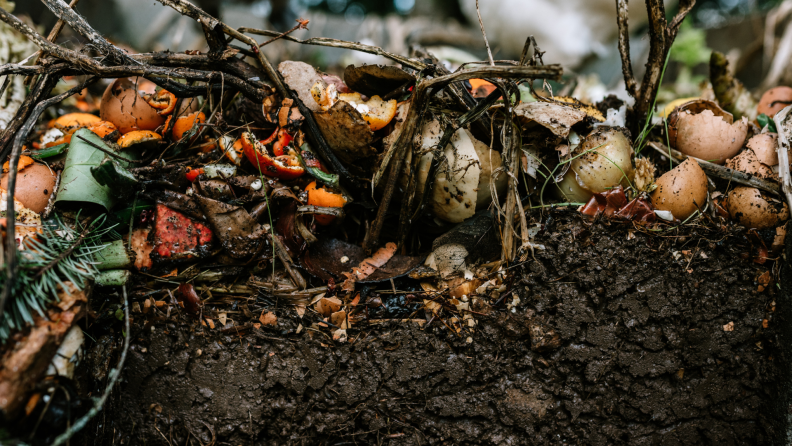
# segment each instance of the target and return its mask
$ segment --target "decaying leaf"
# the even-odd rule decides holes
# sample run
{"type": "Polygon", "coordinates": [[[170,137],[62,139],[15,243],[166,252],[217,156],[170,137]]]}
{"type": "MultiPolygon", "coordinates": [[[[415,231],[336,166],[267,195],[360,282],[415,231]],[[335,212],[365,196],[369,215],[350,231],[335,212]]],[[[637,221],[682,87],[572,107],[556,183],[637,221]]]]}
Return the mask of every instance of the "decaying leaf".
{"type": "Polygon", "coordinates": [[[201,196],[195,196],[199,203],[226,252],[234,258],[245,258],[257,253],[263,241],[265,229],[253,219],[243,207],[232,205],[201,196]]]}
{"type": "Polygon", "coordinates": [[[359,266],[353,268],[351,272],[345,272],[344,276],[348,279],[344,281],[343,289],[347,291],[354,291],[354,285],[357,281],[364,280],[373,273],[380,267],[387,263],[395,254],[397,247],[396,243],[388,242],[386,246],[378,249],[371,257],[367,258],[360,262],[359,266]]]}
{"type": "Polygon", "coordinates": [[[276,315],[272,312],[264,310],[259,318],[262,325],[267,326],[277,326],[277,322],[278,320],[276,315]]]}
{"type": "Polygon", "coordinates": [[[320,110],[319,106],[313,98],[310,91],[311,87],[318,81],[322,81],[321,77],[311,65],[303,62],[295,61],[285,61],[278,64],[278,69],[288,87],[296,92],[299,98],[307,108],[314,112],[320,110]]]}
{"type": "Polygon", "coordinates": [[[377,95],[383,96],[387,94],[409,82],[415,82],[416,78],[412,75],[394,66],[368,65],[357,66],[349,65],[344,72],[344,81],[351,90],[362,93],[368,96],[377,95]]]}
{"type": "Polygon", "coordinates": [[[522,119],[524,125],[528,124],[532,122],[540,125],[548,129],[561,138],[565,138],[569,136],[572,126],[585,119],[587,115],[585,111],[568,106],[553,103],[541,102],[532,102],[528,103],[520,103],[514,110],[515,114],[522,119]]]}
{"type": "Polygon", "coordinates": [[[318,313],[326,317],[328,317],[334,313],[339,311],[343,303],[336,297],[325,298],[323,297],[318,300],[315,305],[314,308],[318,313]]]}
{"type": "Polygon", "coordinates": [[[374,140],[374,135],[368,124],[354,107],[345,101],[338,101],[326,112],[315,112],[314,115],[318,126],[329,145],[341,160],[351,164],[359,160],[376,155],[376,151],[370,146],[374,140]]]}

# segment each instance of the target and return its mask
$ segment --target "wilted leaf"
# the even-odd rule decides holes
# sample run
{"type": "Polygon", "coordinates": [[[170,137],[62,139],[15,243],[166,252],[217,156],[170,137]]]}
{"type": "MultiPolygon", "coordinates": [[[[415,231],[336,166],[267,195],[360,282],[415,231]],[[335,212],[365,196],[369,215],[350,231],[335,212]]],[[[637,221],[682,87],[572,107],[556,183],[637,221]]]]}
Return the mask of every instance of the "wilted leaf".
{"type": "Polygon", "coordinates": [[[314,113],[318,125],[328,144],[341,160],[351,164],[358,160],[376,155],[376,151],[371,146],[374,136],[368,124],[354,107],[345,101],[338,101],[326,112],[318,112],[314,113]]]}
{"type": "Polygon", "coordinates": [[[195,196],[203,210],[227,254],[235,258],[243,258],[248,257],[256,253],[261,245],[265,231],[262,226],[252,219],[246,210],[242,207],[228,204],[201,196],[195,196]]]}
{"type": "Polygon", "coordinates": [[[267,326],[277,326],[277,317],[274,313],[264,310],[261,315],[259,319],[262,325],[267,326]]]}
{"type": "Polygon", "coordinates": [[[568,137],[571,127],[575,124],[583,120],[587,115],[584,111],[568,106],[558,104],[543,102],[531,102],[529,103],[520,103],[514,110],[515,114],[520,117],[524,124],[534,122],[548,129],[558,136],[564,138],[568,137]]]}
{"type": "Polygon", "coordinates": [[[412,75],[399,68],[394,66],[364,65],[356,67],[353,65],[348,65],[344,72],[344,80],[348,87],[354,91],[362,93],[368,96],[378,95],[382,96],[387,94],[403,85],[407,82],[415,82],[416,78],[412,75]]]}

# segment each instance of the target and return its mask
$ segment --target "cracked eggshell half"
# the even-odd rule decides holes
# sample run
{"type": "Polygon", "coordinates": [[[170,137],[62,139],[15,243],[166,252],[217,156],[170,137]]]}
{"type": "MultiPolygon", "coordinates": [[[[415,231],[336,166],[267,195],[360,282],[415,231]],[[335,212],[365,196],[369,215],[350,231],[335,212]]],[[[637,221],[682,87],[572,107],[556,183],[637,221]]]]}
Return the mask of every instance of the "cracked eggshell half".
{"type": "Polygon", "coordinates": [[[655,183],[657,187],[651,196],[652,202],[657,210],[668,211],[676,218],[681,220],[686,218],[705,205],[707,198],[707,179],[706,175],[697,162],[691,159],[687,159],[678,166],[662,175],[655,183]]]}
{"type": "MultiPolygon", "coordinates": [[[[438,168],[432,193],[432,209],[435,216],[450,223],[459,223],[474,215],[478,206],[486,206],[491,202],[492,197],[489,183],[494,171],[503,165],[500,153],[492,150],[485,144],[475,139],[470,132],[464,129],[459,129],[452,136],[444,151],[446,162],[438,168]]],[[[433,132],[428,128],[431,140],[423,143],[428,146],[436,145],[442,136],[442,132],[433,132]]],[[[505,187],[505,175],[500,175],[496,182],[496,191],[501,190],[505,187]]]]}
{"type": "Polygon", "coordinates": [[[740,151],[747,136],[748,128],[748,119],[744,117],[733,123],[733,116],[711,101],[701,100],[696,100],[681,106],[670,115],[668,122],[669,130],[669,138],[671,146],[687,155],[718,164],[724,164],[727,159],[733,157],[740,151]]]}
{"type": "Polygon", "coordinates": [[[789,210],[787,204],[780,201],[765,198],[758,189],[747,187],[737,187],[728,194],[727,203],[727,209],[731,217],[740,224],[748,228],[764,229],[773,227],[789,218],[789,210]]]}

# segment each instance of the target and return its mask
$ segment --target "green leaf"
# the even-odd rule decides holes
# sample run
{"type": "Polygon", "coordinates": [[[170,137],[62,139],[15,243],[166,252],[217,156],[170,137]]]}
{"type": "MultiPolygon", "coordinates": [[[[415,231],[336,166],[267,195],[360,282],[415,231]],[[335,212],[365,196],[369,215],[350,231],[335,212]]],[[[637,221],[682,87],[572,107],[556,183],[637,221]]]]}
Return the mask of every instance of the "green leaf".
{"type": "Polygon", "coordinates": [[[757,121],[761,128],[768,127],[768,131],[773,133],[777,133],[777,129],[774,120],[767,115],[763,113],[757,117],[757,121]]]}
{"type": "Polygon", "coordinates": [[[118,308],[115,312],[114,314],[117,319],[119,320],[123,320],[124,318],[124,311],[120,308],[118,308]]]}
{"type": "MultiPolygon", "coordinates": [[[[74,133],[69,148],[61,178],[60,185],[55,203],[92,203],[100,205],[109,211],[119,200],[117,185],[105,186],[96,181],[91,172],[91,168],[99,166],[105,158],[105,153],[97,149],[94,145],[108,151],[112,151],[103,140],[88,129],[80,129],[74,133]]],[[[136,155],[123,151],[120,155],[130,159],[136,155]]],[[[120,161],[121,167],[128,167],[128,163],[120,161]]]]}

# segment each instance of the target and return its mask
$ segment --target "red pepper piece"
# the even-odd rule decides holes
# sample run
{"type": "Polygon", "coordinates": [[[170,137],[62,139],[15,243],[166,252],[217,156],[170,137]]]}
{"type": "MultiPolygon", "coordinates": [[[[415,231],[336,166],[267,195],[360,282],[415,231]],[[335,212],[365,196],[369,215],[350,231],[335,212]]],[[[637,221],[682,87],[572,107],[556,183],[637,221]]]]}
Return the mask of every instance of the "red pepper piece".
{"type": "Polygon", "coordinates": [[[241,137],[243,149],[246,156],[251,163],[259,169],[262,174],[286,180],[297,178],[304,174],[305,170],[294,155],[284,155],[273,157],[269,154],[263,144],[255,139],[255,138],[250,132],[244,132],[241,137]]]}
{"type": "Polygon", "coordinates": [[[285,154],[284,149],[293,139],[293,138],[286,130],[282,128],[278,130],[278,139],[273,145],[272,149],[275,156],[280,156],[285,154]]]}
{"type": "Polygon", "coordinates": [[[208,253],[213,238],[211,230],[206,226],[193,220],[188,217],[161,204],[157,204],[155,208],[156,215],[154,229],[154,248],[151,255],[152,259],[173,260],[192,259],[208,253]]]}
{"type": "Polygon", "coordinates": [[[194,168],[188,167],[186,174],[187,181],[194,182],[197,177],[205,172],[204,168],[192,169],[194,168]]]}

